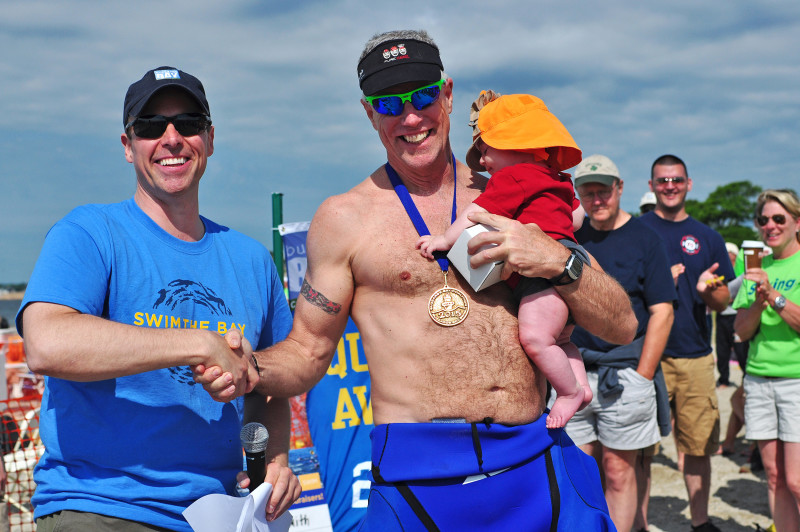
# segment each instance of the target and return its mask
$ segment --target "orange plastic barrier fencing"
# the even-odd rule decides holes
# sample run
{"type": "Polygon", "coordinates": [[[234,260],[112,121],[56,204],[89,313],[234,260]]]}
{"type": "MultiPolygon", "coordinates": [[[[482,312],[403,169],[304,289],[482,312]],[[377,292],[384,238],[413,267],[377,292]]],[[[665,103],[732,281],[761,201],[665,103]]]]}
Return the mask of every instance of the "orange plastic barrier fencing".
{"type": "Polygon", "coordinates": [[[0,447],[7,476],[6,495],[6,506],[11,532],[36,531],[33,519],[33,509],[30,503],[35,487],[33,479],[33,469],[44,451],[39,435],[39,413],[41,405],[41,396],[0,400],[0,417],[2,424],[0,435],[0,447]]]}

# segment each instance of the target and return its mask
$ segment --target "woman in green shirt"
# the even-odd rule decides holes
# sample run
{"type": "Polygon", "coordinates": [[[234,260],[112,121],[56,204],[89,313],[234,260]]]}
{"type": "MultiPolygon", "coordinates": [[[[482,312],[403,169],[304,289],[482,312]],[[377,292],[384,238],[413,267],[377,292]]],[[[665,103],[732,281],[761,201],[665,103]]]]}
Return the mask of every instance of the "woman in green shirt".
{"type": "Polygon", "coordinates": [[[777,531],[800,531],[800,392],[800,234],[800,201],[792,190],[765,190],[758,196],[755,221],[763,241],[774,253],[763,257],[761,268],[746,268],[745,281],[732,306],[738,309],[734,327],[741,339],[751,341],[744,383],[746,437],[758,443],[767,476],[769,503],[777,531]]]}

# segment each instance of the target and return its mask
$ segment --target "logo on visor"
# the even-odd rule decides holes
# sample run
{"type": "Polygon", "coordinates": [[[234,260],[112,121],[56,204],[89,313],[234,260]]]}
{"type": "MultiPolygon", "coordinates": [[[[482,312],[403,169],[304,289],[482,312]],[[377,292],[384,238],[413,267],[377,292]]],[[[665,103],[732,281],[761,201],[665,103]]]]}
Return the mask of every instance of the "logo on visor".
{"type": "Polygon", "coordinates": [[[178,70],[158,70],[153,72],[156,80],[173,79],[180,79],[180,76],[178,70]]]}
{"type": "Polygon", "coordinates": [[[405,44],[399,44],[383,50],[382,54],[385,60],[393,60],[397,58],[404,58],[408,57],[407,53],[407,49],[405,48],[405,44]]]}

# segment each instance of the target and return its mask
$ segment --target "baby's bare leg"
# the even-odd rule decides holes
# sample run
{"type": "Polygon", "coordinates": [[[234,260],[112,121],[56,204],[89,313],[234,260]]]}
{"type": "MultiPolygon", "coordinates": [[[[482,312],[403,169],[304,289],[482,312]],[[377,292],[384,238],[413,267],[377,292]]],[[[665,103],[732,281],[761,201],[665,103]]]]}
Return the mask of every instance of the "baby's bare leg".
{"type": "MultiPolygon", "coordinates": [[[[558,343],[562,338],[569,311],[567,305],[553,288],[523,297],[518,312],[521,344],[530,358],[544,374],[557,393],[557,398],[546,420],[546,428],[559,428],[564,426],[568,421],[584,404],[586,387],[577,379],[570,356],[558,343]]],[[[584,382],[586,381],[585,371],[581,371],[584,382]]],[[[570,343],[574,349],[575,354],[578,350],[570,343]]],[[[577,359],[581,361],[578,353],[577,359]]]]}
{"type": "Polygon", "coordinates": [[[570,341],[571,334],[574,329],[574,325],[566,325],[556,343],[564,350],[567,355],[570,365],[578,383],[583,387],[584,393],[584,398],[579,410],[585,408],[591,401],[593,397],[593,393],[587,379],[584,363],[579,350],[575,344],[570,341]]]}

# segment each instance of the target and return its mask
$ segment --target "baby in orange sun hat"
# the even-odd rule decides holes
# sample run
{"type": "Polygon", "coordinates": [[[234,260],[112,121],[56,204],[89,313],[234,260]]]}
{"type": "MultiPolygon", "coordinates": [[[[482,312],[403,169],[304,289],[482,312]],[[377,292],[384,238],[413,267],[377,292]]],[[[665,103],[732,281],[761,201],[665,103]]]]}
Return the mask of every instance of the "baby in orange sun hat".
{"type": "Polygon", "coordinates": [[[466,156],[467,164],[475,171],[487,171],[491,176],[484,192],[461,213],[444,234],[422,236],[416,244],[422,255],[433,259],[433,252],[450,249],[464,229],[474,224],[468,218],[469,213],[486,211],[518,220],[522,223],[536,223],[545,233],[561,242],[572,251],[565,274],[552,279],[527,278],[514,274],[507,281],[519,303],[518,319],[521,345],[536,365],[546,376],[557,393],[557,398],[546,420],[547,428],[563,427],[578,410],[590,402],[592,396],[579,350],[570,340],[573,324],[569,323],[569,308],[552,286],[572,283],[579,278],[583,264],[589,262],[588,254],[575,241],[573,233],[573,209],[577,201],[570,175],[561,171],[579,164],[583,155],[567,130],[538,97],[524,94],[498,96],[490,91],[482,92],[472,109],[479,112],[473,143],[466,156]]]}

